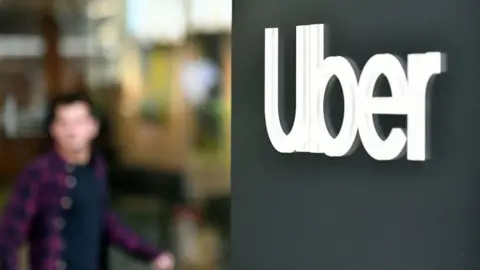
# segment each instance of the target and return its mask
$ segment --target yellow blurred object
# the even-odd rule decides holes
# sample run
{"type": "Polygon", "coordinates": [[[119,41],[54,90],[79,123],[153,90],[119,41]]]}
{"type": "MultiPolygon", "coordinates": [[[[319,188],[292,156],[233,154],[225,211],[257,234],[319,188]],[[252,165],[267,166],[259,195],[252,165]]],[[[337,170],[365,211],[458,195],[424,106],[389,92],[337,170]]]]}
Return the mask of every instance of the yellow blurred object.
{"type": "Polygon", "coordinates": [[[172,78],[174,73],[172,69],[173,53],[173,49],[159,46],[152,49],[148,56],[148,63],[147,86],[143,100],[142,109],[142,117],[150,117],[150,120],[158,121],[158,123],[163,124],[169,120],[169,111],[171,104],[172,78]],[[150,107],[145,105],[150,104],[150,107]]]}
{"type": "MultiPolygon", "coordinates": [[[[147,86],[150,82],[149,77],[142,73],[140,54],[140,49],[138,45],[131,45],[123,54],[119,69],[123,71],[121,79],[122,86],[121,101],[118,114],[114,114],[116,118],[116,140],[122,162],[132,166],[140,166],[148,168],[172,171],[180,171],[184,169],[187,142],[189,119],[186,106],[180,91],[171,91],[166,101],[170,103],[168,110],[169,123],[165,126],[142,122],[139,111],[142,99],[148,95],[147,86]]],[[[169,86],[172,90],[177,88],[176,71],[184,53],[181,47],[169,51],[171,73],[172,77],[169,81],[169,86]]]]}
{"type": "Polygon", "coordinates": [[[212,227],[207,225],[199,229],[198,235],[196,241],[197,248],[200,252],[200,253],[196,261],[185,261],[179,263],[179,270],[216,270],[220,269],[220,261],[221,239],[219,233],[212,227]]]}
{"type": "Polygon", "coordinates": [[[211,270],[215,270],[219,268],[220,259],[221,239],[219,233],[213,227],[209,226],[205,226],[199,230],[198,239],[199,250],[201,251],[199,265],[200,269],[211,270]]]}

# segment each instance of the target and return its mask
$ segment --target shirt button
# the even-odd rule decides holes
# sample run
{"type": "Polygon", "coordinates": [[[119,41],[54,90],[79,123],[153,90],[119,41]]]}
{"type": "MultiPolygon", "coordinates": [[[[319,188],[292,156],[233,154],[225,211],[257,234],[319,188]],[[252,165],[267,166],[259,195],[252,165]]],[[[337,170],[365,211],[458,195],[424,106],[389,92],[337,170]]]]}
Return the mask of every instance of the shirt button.
{"type": "Polygon", "coordinates": [[[66,181],[66,183],[67,187],[72,188],[74,188],[76,186],[77,180],[74,176],[67,176],[66,181]]]}
{"type": "Polygon", "coordinates": [[[71,198],[67,197],[63,197],[61,200],[61,207],[64,209],[70,209],[72,205],[72,201],[71,198]]]}
{"type": "Polygon", "coordinates": [[[62,229],[64,228],[66,224],[65,225],[65,220],[62,218],[57,218],[55,223],[56,223],[57,228],[62,229]]]}
{"type": "Polygon", "coordinates": [[[61,270],[66,270],[67,266],[65,262],[66,261],[61,260],[59,260],[55,262],[56,269],[61,270]]]}

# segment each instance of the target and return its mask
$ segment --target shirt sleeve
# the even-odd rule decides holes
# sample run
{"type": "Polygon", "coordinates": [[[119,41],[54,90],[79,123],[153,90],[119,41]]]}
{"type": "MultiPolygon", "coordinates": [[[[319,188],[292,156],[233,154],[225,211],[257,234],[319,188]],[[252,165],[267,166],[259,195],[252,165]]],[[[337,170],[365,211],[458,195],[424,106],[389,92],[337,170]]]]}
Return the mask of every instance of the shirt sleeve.
{"type": "Polygon", "coordinates": [[[149,262],[153,261],[156,257],[160,255],[162,251],[157,249],[152,245],[148,243],[138,235],[134,233],[131,229],[124,224],[113,211],[109,210],[105,213],[107,235],[109,244],[117,247],[123,250],[134,257],[143,261],[149,262]]]}
{"type": "Polygon", "coordinates": [[[17,270],[17,265],[16,256],[19,248],[24,242],[30,228],[32,220],[37,210],[37,201],[38,185],[39,181],[38,174],[34,169],[28,169],[21,173],[21,174],[17,180],[10,198],[7,203],[3,216],[0,222],[0,269],[5,270],[17,270]]]}

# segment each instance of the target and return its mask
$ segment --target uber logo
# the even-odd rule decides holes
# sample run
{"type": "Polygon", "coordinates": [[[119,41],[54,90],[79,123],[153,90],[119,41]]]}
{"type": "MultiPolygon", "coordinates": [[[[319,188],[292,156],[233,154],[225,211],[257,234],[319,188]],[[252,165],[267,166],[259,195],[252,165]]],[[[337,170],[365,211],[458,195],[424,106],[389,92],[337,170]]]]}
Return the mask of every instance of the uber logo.
{"type": "Polygon", "coordinates": [[[354,153],[359,139],[370,156],[377,160],[391,160],[399,158],[406,152],[407,160],[423,161],[428,158],[427,117],[428,89],[433,77],[446,71],[444,54],[437,52],[408,54],[406,68],[401,59],[391,54],[378,54],[371,57],[361,72],[352,60],[339,56],[330,56],[325,58],[325,30],[323,24],[296,27],[296,107],[295,118],[292,130],[287,135],[283,130],[279,113],[278,64],[278,28],[265,29],[265,118],[268,135],[273,146],[278,152],[285,153],[301,152],[320,153],[333,157],[345,156],[354,153]],[[341,84],[344,98],[344,113],[343,124],[337,136],[331,136],[330,125],[324,114],[325,95],[328,90],[330,81],[335,76],[341,84]],[[407,129],[393,128],[387,138],[380,137],[374,123],[373,114],[402,115],[407,116],[407,129]],[[392,93],[392,97],[374,97],[375,84],[382,74],[387,78],[392,93]]]}

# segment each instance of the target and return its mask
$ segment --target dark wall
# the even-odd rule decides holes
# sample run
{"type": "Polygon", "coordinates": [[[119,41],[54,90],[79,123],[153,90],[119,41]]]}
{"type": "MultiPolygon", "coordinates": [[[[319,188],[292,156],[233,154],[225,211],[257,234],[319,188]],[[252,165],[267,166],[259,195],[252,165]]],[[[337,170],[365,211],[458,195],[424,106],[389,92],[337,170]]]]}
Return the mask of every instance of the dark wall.
{"type": "MultiPolygon", "coordinates": [[[[480,132],[480,66],[477,61],[480,57],[480,0],[239,0],[234,2],[233,37],[232,187],[233,191],[232,220],[233,270],[463,270],[480,268],[480,175],[477,168],[480,132]],[[295,87],[295,25],[325,23],[330,26],[330,50],[331,54],[352,57],[361,68],[371,56],[380,53],[393,53],[405,58],[408,53],[421,53],[431,51],[444,51],[448,56],[447,72],[435,80],[431,102],[431,124],[432,160],[425,162],[409,162],[405,158],[395,161],[381,162],[371,159],[362,148],[351,156],[333,159],[322,155],[304,154],[281,154],[275,151],[268,138],[264,118],[264,28],[279,26],[285,40],[284,54],[286,66],[283,81],[287,94],[288,122],[293,122],[295,87]]],[[[330,100],[335,122],[341,121],[342,97],[338,94],[330,100]]],[[[384,130],[391,126],[404,125],[404,119],[385,117],[381,122],[384,130]]]]}

